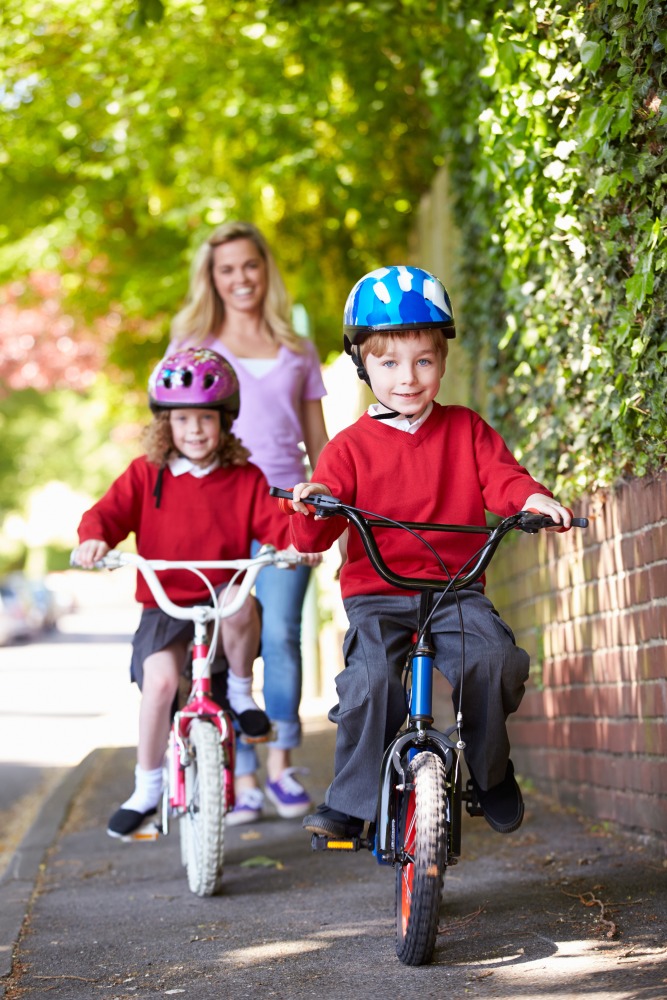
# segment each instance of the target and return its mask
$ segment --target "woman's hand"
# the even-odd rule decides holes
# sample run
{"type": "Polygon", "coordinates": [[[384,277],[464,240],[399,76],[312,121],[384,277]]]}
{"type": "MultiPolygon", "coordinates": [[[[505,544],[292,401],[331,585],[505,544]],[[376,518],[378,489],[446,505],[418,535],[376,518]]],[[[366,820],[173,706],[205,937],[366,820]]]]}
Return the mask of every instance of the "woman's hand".
{"type": "Polygon", "coordinates": [[[555,498],[549,497],[543,494],[532,494],[526,501],[522,509],[532,512],[542,514],[549,516],[556,522],[562,526],[559,528],[547,528],[546,531],[565,531],[570,529],[572,517],[572,511],[562,505],[555,498]]]}
{"type": "Polygon", "coordinates": [[[72,562],[76,565],[90,569],[110,551],[110,547],[102,540],[91,539],[81,544],[72,554],[72,562]]]}
{"type": "Polygon", "coordinates": [[[293,497],[292,502],[294,510],[306,515],[312,514],[312,508],[300,502],[302,498],[315,494],[323,494],[328,496],[332,496],[331,491],[323,484],[310,482],[297,484],[293,489],[293,497]]]}

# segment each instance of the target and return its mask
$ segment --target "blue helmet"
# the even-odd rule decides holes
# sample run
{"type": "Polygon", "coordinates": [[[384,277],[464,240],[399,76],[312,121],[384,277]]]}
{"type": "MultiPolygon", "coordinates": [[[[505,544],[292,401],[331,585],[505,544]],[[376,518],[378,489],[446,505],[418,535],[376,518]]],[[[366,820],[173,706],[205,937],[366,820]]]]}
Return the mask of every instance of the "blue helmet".
{"type": "Polygon", "coordinates": [[[353,345],[359,345],[373,332],[397,332],[433,328],[441,329],[443,337],[455,338],[455,326],[452,308],[447,291],[437,277],[419,267],[403,266],[389,266],[377,269],[367,274],[358,281],[348,295],[344,313],[344,334],[345,350],[349,354],[353,345]]]}

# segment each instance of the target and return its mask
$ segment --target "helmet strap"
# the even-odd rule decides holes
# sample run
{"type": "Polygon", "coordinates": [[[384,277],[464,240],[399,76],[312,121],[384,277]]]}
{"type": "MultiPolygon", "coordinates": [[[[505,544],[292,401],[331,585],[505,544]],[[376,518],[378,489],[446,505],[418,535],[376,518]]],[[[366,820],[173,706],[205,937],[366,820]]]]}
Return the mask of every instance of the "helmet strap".
{"type": "Polygon", "coordinates": [[[359,352],[359,349],[355,347],[351,352],[351,357],[357,371],[358,378],[370,387],[370,380],[369,376],[359,352]]]}
{"type": "MultiPolygon", "coordinates": [[[[373,392],[370,378],[361,357],[359,348],[356,345],[351,348],[350,353],[351,358],[356,368],[359,379],[366,383],[373,392]]],[[[388,408],[388,413],[374,414],[370,417],[373,419],[382,420],[391,419],[401,415],[398,411],[394,411],[388,408]]],[[[386,405],[380,400],[381,405],[386,405]]]]}
{"type": "MultiPolygon", "coordinates": [[[[371,419],[383,420],[391,419],[402,415],[397,411],[388,410],[390,411],[383,413],[371,414],[371,419]]],[[[382,405],[386,405],[380,401],[382,405]]]]}

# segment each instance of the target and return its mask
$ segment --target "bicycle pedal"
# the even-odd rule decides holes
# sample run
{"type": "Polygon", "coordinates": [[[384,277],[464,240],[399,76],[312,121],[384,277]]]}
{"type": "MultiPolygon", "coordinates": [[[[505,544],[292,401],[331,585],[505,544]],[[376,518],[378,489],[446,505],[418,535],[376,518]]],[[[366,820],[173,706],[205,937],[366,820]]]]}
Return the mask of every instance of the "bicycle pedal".
{"type": "Polygon", "coordinates": [[[484,812],[479,803],[477,796],[472,780],[469,779],[466,784],[465,789],[462,794],[462,799],[465,803],[466,811],[471,817],[480,816],[484,816],[484,812]]]}
{"type": "Polygon", "coordinates": [[[335,838],[320,834],[313,833],[311,839],[311,849],[315,851],[348,851],[355,852],[367,846],[367,841],[363,838],[359,837],[343,838],[335,838]]]}
{"type": "Polygon", "coordinates": [[[118,838],[123,842],[153,842],[157,841],[162,833],[162,829],[153,820],[148,820],[132,833],[126,836],[118,838]]]}
{"type": "Polygon", "coordinates": [[[274,742],[277,738],[277,732],[273,726],[267,733],[255,737],[242,732],[238,736],[238,740],[244,744],[252,746],[269,742],[274,742]]]}

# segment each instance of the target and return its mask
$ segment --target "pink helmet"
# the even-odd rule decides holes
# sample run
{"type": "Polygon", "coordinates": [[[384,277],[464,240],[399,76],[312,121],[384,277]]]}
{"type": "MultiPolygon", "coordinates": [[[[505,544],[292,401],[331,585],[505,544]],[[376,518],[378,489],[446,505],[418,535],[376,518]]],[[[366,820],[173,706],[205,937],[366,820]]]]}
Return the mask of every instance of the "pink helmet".
{"type": "Polygon", "coordinates": [[[240,404],[238,379],[232,366],[217,352],[204,348],[189,348],[166,357],[156,366],[150,377],[148,387],[150,409],[155,413],[162,410],[182,408],[200,408],[223,410],[233,421],[238,416],[240,404]]]}

